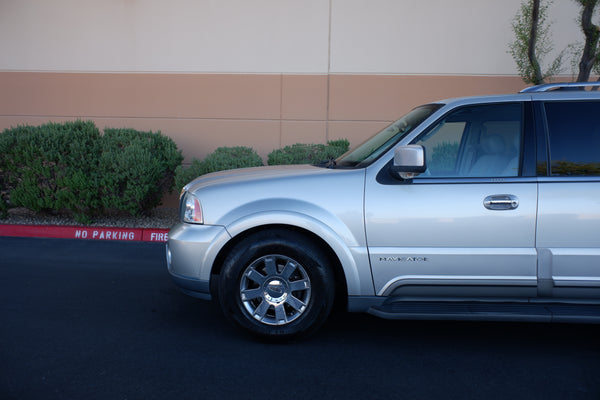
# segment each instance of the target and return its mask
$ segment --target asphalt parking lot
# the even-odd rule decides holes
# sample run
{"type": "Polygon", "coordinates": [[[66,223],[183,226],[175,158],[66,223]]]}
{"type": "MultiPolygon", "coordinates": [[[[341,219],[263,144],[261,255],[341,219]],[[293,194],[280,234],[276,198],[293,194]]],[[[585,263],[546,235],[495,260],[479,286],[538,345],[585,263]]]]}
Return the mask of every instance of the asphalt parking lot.
{"type": "Polygon", "coordinates": [[[170,282],[164,260],[164,244],[139,242],[115,242],[2,237],[0,243],[0,399],[248,399],[271,398],[302,399],[474,399],[600,399],[600,326],[505,323],[423,322],[384,321],[367,315],[336,314],[315,336],[298,343],[279,345],[257,342],[229,326],[215,305],[188,297],[178,292],[170,282]]]}

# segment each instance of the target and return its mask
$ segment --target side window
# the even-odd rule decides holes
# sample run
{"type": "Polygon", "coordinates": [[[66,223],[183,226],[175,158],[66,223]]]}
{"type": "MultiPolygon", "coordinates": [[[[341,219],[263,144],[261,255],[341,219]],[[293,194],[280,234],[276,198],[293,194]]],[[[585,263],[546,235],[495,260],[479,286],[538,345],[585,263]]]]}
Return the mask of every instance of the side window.
{"type": "Polygon", "coordinates": [[[464,177],[514,177],[519,175],[522,131],[522,105],[518,103],[502,103],[496,104],[463,107],[450,113],[417,139],[413,144],[422,145],[425,149],[428,170],[417,178],[464,177]]]}
{"type": "Polygon", "coordinates": [[[549,134],[549,142],[551,165],[551,175],[556,176],[600,176],[600,102],[549,102],[544,104],[549,134]]]}

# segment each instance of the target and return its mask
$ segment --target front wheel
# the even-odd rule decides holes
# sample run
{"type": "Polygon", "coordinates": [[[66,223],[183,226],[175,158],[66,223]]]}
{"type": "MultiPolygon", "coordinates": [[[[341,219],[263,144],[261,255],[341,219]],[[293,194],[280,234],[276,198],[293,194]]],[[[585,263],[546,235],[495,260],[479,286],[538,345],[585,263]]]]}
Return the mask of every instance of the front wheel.
{"type": "Polygon", "coordinates": [[[297,232],[282,230],[272,230],[255,233],[245,238],[232,249],[225,261],[219,279],[219,295],[220,303],[226,317],[236,325],[262,337],[287,339],[308,335],[320,327],[330,313],[335,293],[333,276],[326,254],[310,240],[297,232]]]}

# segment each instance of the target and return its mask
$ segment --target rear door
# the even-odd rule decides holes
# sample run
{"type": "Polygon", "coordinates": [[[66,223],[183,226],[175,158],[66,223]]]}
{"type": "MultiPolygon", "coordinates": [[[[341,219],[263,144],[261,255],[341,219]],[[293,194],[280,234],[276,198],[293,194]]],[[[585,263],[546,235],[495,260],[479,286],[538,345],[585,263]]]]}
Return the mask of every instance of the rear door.
{"type": "Polygon", "coordinates": [[[531,150],[531,118],[530,103],[517,102],[467,106],[452,110],[412,142],[425,147],[428,170],[410,182],[394,180],[384,169],[368,172],[366,187],[365,210],[367,240],[376,292],[380,295],[461,298],[534,297],[537,293],[537,279],[535,243],[535,225],[537,201],[537,185],[535,176],[524,178],[521,173],[525,153],[531,150]]]}
{"type": "Polygon", "coordinates": [[[542,117],[547,132],[548,148],[539,155],[540,162],[538,168],[540,173],[538,222],[537,231],[537,246],[539,254],[540,295],[546,297],[571,298],[600,298],[600,99],[593,101],[547,101],[536,103],[536,115],[542,117]],[[551,160],[546,164],[546,155],[551,160]]]}

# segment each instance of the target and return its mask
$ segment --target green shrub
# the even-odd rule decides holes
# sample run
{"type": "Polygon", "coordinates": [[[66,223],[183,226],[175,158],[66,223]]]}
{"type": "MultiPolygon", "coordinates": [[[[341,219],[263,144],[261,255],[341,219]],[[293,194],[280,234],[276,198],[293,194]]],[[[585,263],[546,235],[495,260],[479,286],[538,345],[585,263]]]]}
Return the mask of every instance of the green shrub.
{"type": "Polygon", "coordinates": [[[332,158],[336,158],[348,151],[349,143],[346,139],[330,141],[326,144],[303,144],[299,143],[289,146],[287,146],[282,149],[275,150],[268,155],[268,165],[311,164],[317,164],[332,158]]]}
{"type": "Polygon", "coordinates": [[[176,168],[175,173],[175,188],[179,191],[188,183],[194,179],[206,173],[206,169],[204,163],[200,160],[196,158],[193,158],[191,165],[187,168],[181,165],[176,168]]]}
{"type": "Polygon", "coordinates": [[[102,137],[99,168],[101,172],[100,183],[100,195],[104,209],[124,211],[133,215],[147,214],[160,203],[163,193],[172,188],[175,170],[180,165],[183,158],[172,139],[164,136],[159,132],[142,132],[131,129],[112,129],[106,128],[102,137]]]}
{"type": "Polygon", "coordinates": [[[207,173],[232,169],[254,167],[263,166],[263,161],[253,148],[239,146],[237,147],[223,147],[217,148],[214,152],[210,154],[202,161],[194,158],[190,167],[186,168],[180,167],[176,170],[176,178],[175,176],[176,187],[180,190],[188,183],[197,177],[207,173]]]}
{"type": "Polygon", "coordinates": [[[49,123],[38,127],[22,126],[8,129],[0,133],[0,213],[5,214],[9,207],[23,207],[39,212],[55,213],[62,211],[70,211],[78,222],[88,223],[96,216],[107,210],[119,210],[135,215],[148,212],[159,203],[163,191],[171,187],[175,168],[181,163],[182,157],[172,140],[157,133],[136,131],[129,129],[107,129],[102,136],[92,121],[77,121],[62,123],[49,123]]]}
{"type": "Polygon", "coordinates": [[[332,147],[337,149],[337,151],[342,152],[343,150],[343,153],[339,154],[340,156],[349,150],[350,142],[346,139],[338,139],[336,140],[332,140],[327,142],[328,145],[332,147]]]}
{"type": "Polygon", "coordinates": [[[96,213],[101,206],[97,194],[97,177],[96,173],[98,156],[99,131],[92,122],[76,121],[61,124],[49,123],[38,127],[22,126],[5,130],[0,136],[0,147],[2,154],[0,161],[0,169],[3,175],[0,183],[2,195],[3,211],[10,206],[28,208],[35,211],[54,212],[67,209],[72,211],[78,221],[89,222],[89,215],[96,213]]]}
{"type": "Polygon", "coordinates": [[[206,173],[232,169],[263,166],[263,162],[259,155],[251,148],[239,146],[237,147],[222,147],[218,148],[204,159],[206,173]]]}

